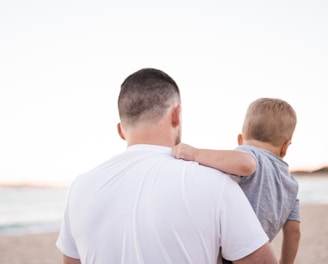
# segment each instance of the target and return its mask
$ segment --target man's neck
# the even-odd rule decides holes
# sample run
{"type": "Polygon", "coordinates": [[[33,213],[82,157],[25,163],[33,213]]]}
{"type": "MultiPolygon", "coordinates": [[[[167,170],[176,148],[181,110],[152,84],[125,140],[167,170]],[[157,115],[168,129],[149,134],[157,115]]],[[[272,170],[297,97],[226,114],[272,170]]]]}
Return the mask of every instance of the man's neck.
{"type": "Polygon", "coordinates": [[[173,138],[171,133],[163,128],[160,128],[156,127],[156,129],[152,128],[143,128],[135,130],[134,129],[132,133],[127,133],[127,137],[126,138],[128,146],[129,146],[137,144],[144,144],[157,145],[162,146],[171,147],[175,146],[175,139],[173,138]]]}

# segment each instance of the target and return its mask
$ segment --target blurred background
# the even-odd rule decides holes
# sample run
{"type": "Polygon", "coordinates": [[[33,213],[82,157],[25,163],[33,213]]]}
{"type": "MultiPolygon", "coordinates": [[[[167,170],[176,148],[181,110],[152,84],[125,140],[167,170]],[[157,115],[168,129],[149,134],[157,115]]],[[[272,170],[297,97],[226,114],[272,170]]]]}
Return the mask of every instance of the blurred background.
{"type": "Polygon", "coordinates": [[[237,147],[237,135],[240,131],[247,106],[255,99],[261,97],[277,97],[288,101],[295,109],[298,115],[298,123],[292,144],[285,159],[292,169],[312,170],[328,164],[328,141],[324,140],[328,132],[327,116],[328,106],[325,93],[328,81],[328,34],[328,2],[319,0],[307,1],[178,1],[168,0],[164,2],[144,1],[28,1],[17,0],[0,2],[0,121],[0,184],[33,184],[67,185],[80,173],[90,169],[126,148],[126,144],[116,134],[116,125],[119,120],[116,103],[120,85],[129,74],[144,67],[153,67],[163,70],[173,77],[181,89],[183,109],[183,142],[205,148],[231,149],[237,147]]]}

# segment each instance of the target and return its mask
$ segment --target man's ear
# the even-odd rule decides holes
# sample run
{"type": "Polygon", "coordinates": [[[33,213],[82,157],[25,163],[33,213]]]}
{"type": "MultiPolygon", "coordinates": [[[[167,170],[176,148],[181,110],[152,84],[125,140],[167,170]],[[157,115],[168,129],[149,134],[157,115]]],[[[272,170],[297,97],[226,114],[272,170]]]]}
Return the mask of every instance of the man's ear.
{"type": "Polygon", "coordinates": [[[172,123],[173,127],[176,127],[180,125],[181,123],[181,107],[182,106],[178,105],[177,106],[173,108],[172,115],[172,123]]]}
{"type": "Polygon", "coordinates": [[[243,138],[242,134],[238,134],[237,141],[238,141],[238,145],[243,145],[243,138]]]}
{"type": "Polygon", "coordinates": [[[280,157],[283,158],[284,158],[287,152],[288,147],[291,145],[291,140],[289,140],[285,142],[281,148],[280,153],[280,157]]]}
{"type": "Polygon", "coordinates": [[[124,131],[121,125],[121,123],[118,123],[117,126],[118,133],[121,138],[121,139],[126,140],[124,133],[124,131]]]}

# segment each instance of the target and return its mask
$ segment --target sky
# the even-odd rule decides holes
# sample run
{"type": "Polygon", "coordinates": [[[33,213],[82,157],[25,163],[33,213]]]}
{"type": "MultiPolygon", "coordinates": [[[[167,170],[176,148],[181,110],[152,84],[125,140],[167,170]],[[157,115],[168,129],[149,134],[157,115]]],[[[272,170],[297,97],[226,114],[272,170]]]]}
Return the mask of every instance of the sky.
{"type": "Polygon", "coordinates": [[[72,1],[29,1],[0,1],[0,183],[39,183],[68,184],[79,174],[93,168],[126,148],[126,143],[118,137],[115,126],[119,121],[117,110],[117,99],[121,83],[130,74],[142,68],[151,67],[163,70],[176,80],[181,92],[183,125],[182,141],[195,147],[221,149],[235,149],[247,106],[258,97],[274,97],[288,101],[297,112],[298,122],[291,145],[285,158],[291,169],[315,169],[328,163],[328,141],[324,139],[328,133],[327,113],[328,107],[326,95],[328,80],[328,2],[319,0],[305,1],[221,1],[217,0],[187,1],[72,1]]]}

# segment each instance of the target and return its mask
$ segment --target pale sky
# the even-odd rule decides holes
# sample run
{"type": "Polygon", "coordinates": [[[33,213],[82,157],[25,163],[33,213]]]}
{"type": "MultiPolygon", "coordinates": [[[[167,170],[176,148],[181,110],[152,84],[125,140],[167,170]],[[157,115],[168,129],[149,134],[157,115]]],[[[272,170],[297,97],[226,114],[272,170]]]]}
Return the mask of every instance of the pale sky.
{"type": "Polygon", "coordinates": [[[324,139],[328,133],[328,106],[326,97],[328,80],[328,2],[319,0],[303,1],[172,1],[32,1],[17,0],[0,2],[0,182],[38,182],[69,183],[80,173],[90,169],[126,148],[126,144],[117,136],[116,129],[118,118],[116,103],[120,85],[127,76],[140,68],[153,67],[165,71],[174,78],[181,90],[183,113],[183,142],[199,147],[221,149],[234,149],[237,145],[237,135],[240,131],[247,106],[258,97],[277,97],[287,101],[297,110],[298,122],[292,144],[285,159],[291,168],[315,168],[328,163],[328,141],[324,139]]]}

